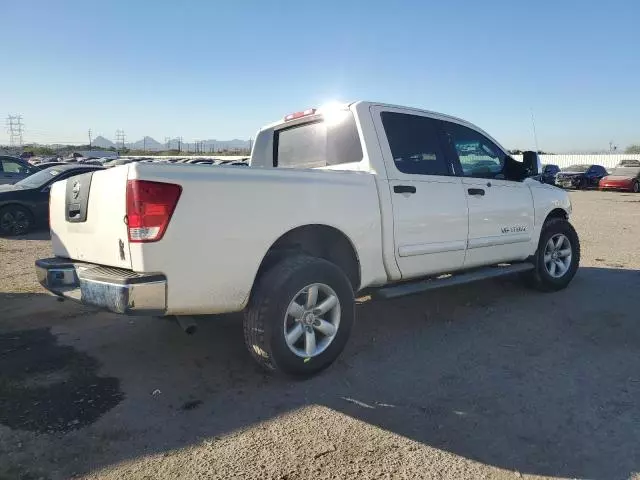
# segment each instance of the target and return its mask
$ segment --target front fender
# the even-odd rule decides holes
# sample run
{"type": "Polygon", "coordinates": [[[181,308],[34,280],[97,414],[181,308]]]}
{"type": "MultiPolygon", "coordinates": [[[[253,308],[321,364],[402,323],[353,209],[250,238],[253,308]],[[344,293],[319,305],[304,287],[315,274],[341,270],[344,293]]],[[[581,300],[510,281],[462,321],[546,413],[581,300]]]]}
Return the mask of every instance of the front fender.
{"type": "Polygon", "coordinates": [[[560,188],[532,180],[527,180],[531,192],[534,205],[534,234],[535,244],[537,248],[537,241],[541,232],[542,226],[548,217],[555,211],[559,210],[564,212],[568,219],[572,212],[571,200],[568,192],[560,188]]]}

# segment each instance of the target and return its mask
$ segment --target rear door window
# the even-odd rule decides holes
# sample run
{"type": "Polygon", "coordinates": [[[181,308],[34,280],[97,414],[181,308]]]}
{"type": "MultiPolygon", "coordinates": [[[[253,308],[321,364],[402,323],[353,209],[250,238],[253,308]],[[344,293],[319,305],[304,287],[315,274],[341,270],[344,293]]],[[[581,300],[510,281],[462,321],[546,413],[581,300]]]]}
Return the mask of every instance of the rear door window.
{"type": "Polygon", "coordinates": [[[351,112],[347,111],[339,117],[328,122],[323,119],[274,131],[274,166],[282,168],[314,168],[362,161],[363,154],[355,121],[351,112]]]}
{"type": "Polygon", "coordinates": [[[453,175],[452,170],[445,157],[439,138],[440,121],[431,118],[417,115],[391,112],[381,112],[381,119],[396,167],[401,173],[423,175],[438,175],[442,176],[453,175]]]}

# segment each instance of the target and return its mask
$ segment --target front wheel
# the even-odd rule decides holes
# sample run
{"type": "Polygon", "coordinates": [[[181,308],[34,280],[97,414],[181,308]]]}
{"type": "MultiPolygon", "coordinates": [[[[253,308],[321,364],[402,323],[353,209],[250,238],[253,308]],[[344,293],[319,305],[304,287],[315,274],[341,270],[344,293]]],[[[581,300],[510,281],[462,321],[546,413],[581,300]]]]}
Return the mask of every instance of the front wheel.
{"type": "Polygon", "coordinates": [[[577,233],[573,227],[566,219],[555,218],[546,222],[542,229],[538,247],[534,259],[534,269],[529,275],[530,284],[541,291],[556,291],[565,288],[574,277],[579,265],[580,255],[580,245],[577,233]]]}
{"type": "Polygon", "coordinates": [[[262,275],[254,288],[244,319],[245,342],[254,359],[266,369],[296,376],[310,376],[319,372],[334,362],[344,348],[354,323],[354,296],[351,284],[345,275],[336,265],[323,259],[301,255],[296,255],[284,259],[262,275]]]}

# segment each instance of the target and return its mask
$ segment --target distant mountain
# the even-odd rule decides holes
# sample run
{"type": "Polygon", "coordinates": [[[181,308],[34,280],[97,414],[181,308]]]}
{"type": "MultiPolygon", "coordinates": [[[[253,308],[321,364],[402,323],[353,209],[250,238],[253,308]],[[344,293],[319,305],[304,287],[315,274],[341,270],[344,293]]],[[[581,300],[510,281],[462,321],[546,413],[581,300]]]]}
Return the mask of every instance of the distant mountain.
{"type": "Polygon", "coordinates": [[[104,137],[100,136],[99,136],[92,140],[92,146],[97,147],[104,148],[108,148],[113,147],[116,145],[114,143],[104,137]]]}
{"type": "Polygon", "coordinates": [[[165,145],[146,135],[144,138],[135,142],[126,144],[127,148],[137,150],[141,150],[145,149],[148,151],[161,151],[166,149],[165,145]]]}
{"type": "MultiPolygon", "coordinates": [[[[184,151],[189,151],[193,152],[197,150],[201,151],[205,153],[227,150],[231,151],[236,150],[247,150],[250,146],[250,141],[238,139],[226,140],[220,140],[212,139],[200,141],[187,141],[183,139],[180,149],[184,151]]],[[[171,139],[166,143],[162,143],[149,136],[145,136],[144,138],[137,141],[124,144],[127,148],[135,150],[160,151],[166,150],[168,145],[168,149],[178,149],[180,141],[178,138],[171,139]]],[[[92,146],[96,148],[107,148],[114,147],[118,148],[121,144],[117,144],[102,136],[99,136],[92,140],[92,146]]]]}

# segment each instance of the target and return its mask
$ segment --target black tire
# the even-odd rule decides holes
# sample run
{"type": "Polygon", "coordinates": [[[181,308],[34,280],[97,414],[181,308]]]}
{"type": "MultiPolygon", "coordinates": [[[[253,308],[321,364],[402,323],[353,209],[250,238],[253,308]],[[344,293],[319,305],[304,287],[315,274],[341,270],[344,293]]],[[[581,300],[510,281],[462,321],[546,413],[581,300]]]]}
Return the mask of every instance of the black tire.
{"type": "Polygon", "coordinates": [[[635,180],[632,186],[632,192],[635,193],[639,193],[640,191],[640,182],[637,180],[635,180]]]}
{"type": "Polygon", "coordinates": [[[292,376],[307,377],[322,371],[335,361],[344,348],[352,330],[355,317],[355,306],[354,295],[351,284],[342,270],[332,263],[322,259],[298,254],[283,259],[261,275],[254,287],[244,318],[244,333],[246,346],[255,360],[265,369],[292,376]],[[340,303],[340,316],[339,325],[334,337],[325,350],[315,356],[304,358],[294,353],[288,346],[284,336],[285,316],[290,303],[303,288],[316,283],[324,284],[330,287],[336,294],[340,303]]]}
{"type": "Polygon", "coordinates": [[[578,236],[574,228],[567,220],[560,218],[552,218],[546,222],[543,226],[539,241],[538,248],[533,260],[535,268],[527,276],[528,284],[538,290],[547,292],[556,291],[566,288],[575,275],[579,266],[580,256],[580,245],[578,236]],[[564,275],[558,278],[552,276],[545,266],[544,255],[545,248],[550,239],[557,234],[563,234],[570,241],[572,258],[569,267],[564,275]]]}
{"type": "Polygon", "coordinates": [[[17,205],[11,205],[0,209],[0,235],[5,236],[12,236],[23,235],[29,232],[33,225],[33,217],[31,213],[27,208],[17,205]]]}

